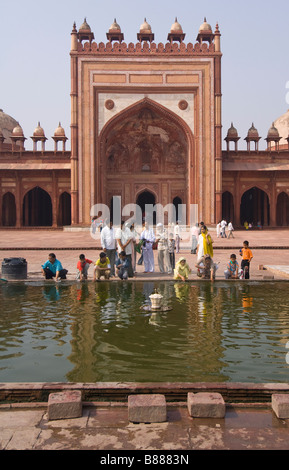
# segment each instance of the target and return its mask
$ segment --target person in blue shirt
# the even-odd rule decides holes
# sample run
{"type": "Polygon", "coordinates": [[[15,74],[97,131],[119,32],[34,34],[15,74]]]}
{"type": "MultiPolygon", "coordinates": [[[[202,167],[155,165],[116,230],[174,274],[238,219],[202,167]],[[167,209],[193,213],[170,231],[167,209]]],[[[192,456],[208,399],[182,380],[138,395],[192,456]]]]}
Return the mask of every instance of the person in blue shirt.
{"type": "Polygon", "coordinates": [[[48,257],[48,259],[42,266],[42,271],[43,277],[44,275],[46,279],[53,279],[54,276],[56,278],[54,279],[58,282],[62,279],[66,279],[66,275],[68,271],[65,268],[64,270],[60,261],[56,259],[56,257],[54,253],[50,253],[48,257]]]}
{"type": "Polygon", "coordinates": [[[118,277],[123,280],[129,279],[128,278],[129,269],[131,268],[131,262],[125,251],[121,251],[119,254],[119,258],[116,263],[116,266],[118,277]]]}

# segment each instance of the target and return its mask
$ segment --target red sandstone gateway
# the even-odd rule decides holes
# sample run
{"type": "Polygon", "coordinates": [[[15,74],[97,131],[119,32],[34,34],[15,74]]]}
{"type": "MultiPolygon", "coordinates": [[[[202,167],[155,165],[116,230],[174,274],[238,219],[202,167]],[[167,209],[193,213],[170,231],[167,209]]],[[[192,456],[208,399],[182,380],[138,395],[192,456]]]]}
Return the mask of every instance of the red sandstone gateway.
{"type": "Polygon", "coordinates": [[[60,123],[52,138],[55,143],[54,151],[45,151],[46,135],[39,122],[32,135],[33,151],[24,150],[26,138],[20,125],[12,118],[0,110],[0,160],[1,208],[0,226],[25,227],[49,226],[54,227],[67,225],[89,227],[93,216],[90,209],[97,204],[104,204],[110,207],[114,196],[120,196],[123,205],[139,204],[143,211],[146,204],[175,204],[177,216],[186,216],[187,225],[191,224],[189,207],[197,204],[199,217],[208,225],[217,224],[223,217],[237,227],[246,223],[256,227],[289,225],[289,206],[288,125],[284,132],[283,119],[273,123],[266,138],[267,150],[259,151],[260,137],[254,123],[248,131],[246,151],[238,151],[239,134],[233,124],[226,135],[227,148],[222,152],[221,51],[219,24],[214,31],[206,19],[193,39],[184,33],[177,18],[169,31],[166,43],[155,43],[151,25],[145,20],[137,34],[137,42],[126,44],[123,32],[115,19],[107,34],[107,42],[94,42],[94,34],[86,21],[77,29],[75,23],[71,35],[71,151],[65,151],[66,135],[60,123]],[[178,213],[181,204],[187,207],[185,215],[178,213]],[[233,141],[234,149],[229,148],[233,141]]]}

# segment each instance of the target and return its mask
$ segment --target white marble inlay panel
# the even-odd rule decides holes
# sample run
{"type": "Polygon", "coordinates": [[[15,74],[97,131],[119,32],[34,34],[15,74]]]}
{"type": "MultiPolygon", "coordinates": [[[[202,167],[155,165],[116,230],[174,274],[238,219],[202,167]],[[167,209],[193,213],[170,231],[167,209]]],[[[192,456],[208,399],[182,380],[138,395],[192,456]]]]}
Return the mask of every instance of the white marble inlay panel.
{"type": "Polygon", "coordinates": [[[174,113],[184,120],[193,132],[194,134],[194,94],[166,94],[148,93],[144,94],[138,93],[130,93],[126,94],[122,93],[99,93],[99,123],[98,129],[100,133],[106,123],[120,112],[142,100],[146,97],[156,102],[174,113]],[[188,102],[188,106],[186,110],[181,110],[178,105],[180,100],[185,100],[188,102]],[[111,110],[106,109],[105,104],[106,100],[113,100],[115,105],[113,109],[111,110]]]}

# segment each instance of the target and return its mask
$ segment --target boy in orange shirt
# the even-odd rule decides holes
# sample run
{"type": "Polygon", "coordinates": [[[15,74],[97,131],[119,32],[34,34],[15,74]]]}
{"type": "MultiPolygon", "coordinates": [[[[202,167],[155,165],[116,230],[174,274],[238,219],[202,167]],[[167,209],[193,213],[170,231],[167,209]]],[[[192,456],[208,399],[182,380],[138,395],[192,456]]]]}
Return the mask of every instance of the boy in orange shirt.
{"type": "Polygon", "coordinates": [[[249,279],[250,277],[249,269],[250,267],[250,263],[253,258],[253,255],[251,250],[249,247],[249,243],[248,241],[244,241],[243,243],[243,247],[244,248],[240,249],[240,255],[242,256],[241,269],[243,270],[245,279],[249,279]]]}

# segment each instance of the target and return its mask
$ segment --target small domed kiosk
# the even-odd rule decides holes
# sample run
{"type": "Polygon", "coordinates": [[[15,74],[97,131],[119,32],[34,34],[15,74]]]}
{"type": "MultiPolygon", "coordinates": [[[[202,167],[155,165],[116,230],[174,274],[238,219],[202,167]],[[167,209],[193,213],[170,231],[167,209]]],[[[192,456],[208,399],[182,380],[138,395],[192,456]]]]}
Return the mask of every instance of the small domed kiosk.
{"type": "Polygon", "coordinates": [[[140,30],[138,34],[137,33],[137,38],[139,42],[147,41],[151,43],[154,39],[154,34],[152,33],[152,29],[145,17],[144,22],[140,27],[140,30]]]}

